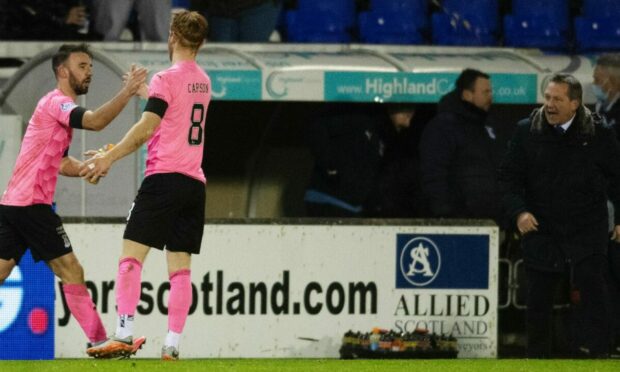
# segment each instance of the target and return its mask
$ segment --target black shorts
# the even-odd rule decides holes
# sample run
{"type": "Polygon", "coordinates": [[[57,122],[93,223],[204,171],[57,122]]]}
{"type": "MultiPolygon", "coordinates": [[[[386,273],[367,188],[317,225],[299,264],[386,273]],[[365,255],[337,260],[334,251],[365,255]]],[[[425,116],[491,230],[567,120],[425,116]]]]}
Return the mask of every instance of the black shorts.
{"type": "Polygon", "coordinates": [[[53,211],[51,206],[46,204],[38,204],[29,206],[10,206],[0,205],[0,258],[7,260],[14,259],[18,263],[25,252],[29,247],[35,261],[49,261],[72,252],[72,246],[64,230],[60,217],[53,211]]]}
{"type": "Polygon", "coordinates": [[[205,201],[205,184],[193,178],[178,173],[153,174],[144,179],[128,215],[124,238],[158,249],[165,249],[175,252],[186,252],[192,254],[199,254],[204,227],[205,201]]]}

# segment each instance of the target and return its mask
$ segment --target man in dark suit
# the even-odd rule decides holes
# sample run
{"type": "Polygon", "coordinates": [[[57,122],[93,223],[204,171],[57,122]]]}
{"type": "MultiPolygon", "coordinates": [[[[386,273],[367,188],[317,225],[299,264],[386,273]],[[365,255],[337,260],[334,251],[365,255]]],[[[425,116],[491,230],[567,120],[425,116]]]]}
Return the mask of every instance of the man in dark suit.
{"type": "MultiPolygon", "coordinates": [[[[573,326],[581,325],[579,337],[573,346],[574,356],[603,357],[608,354],[609,334],[608,295],[604,275],[605,255],[608,240],[607,197],[615,202],[620,201],[620,147],[611,129],[605,126],[597,115],[590,112],[582,103],[582,87],[577,79],[567,74],[555,74],[550,80],[544,92],[544,105],[532,113],[529,118],[520,122],[499,171],[499,183],[504,192],[503,203],[507,217],[517,227],[522,236],[522,247],[528,281],[526,323],[528,335],[528,357],[541,358],[550,356],[553,293],[565,273],[569,274],[571,290],[570,297],[578,320],[573,326]]],[[[620,241],[620,215],[619,210],[614,217],[613,239],[620,241]]]]}

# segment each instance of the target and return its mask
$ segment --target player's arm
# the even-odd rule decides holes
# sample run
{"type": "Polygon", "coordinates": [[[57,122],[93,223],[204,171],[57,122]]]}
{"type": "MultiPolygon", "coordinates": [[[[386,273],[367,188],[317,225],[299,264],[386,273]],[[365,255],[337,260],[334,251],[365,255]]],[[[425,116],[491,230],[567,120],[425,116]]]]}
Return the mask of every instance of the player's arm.
{"type": "Polygon", "coordinates": [[[60,165],[59,172],[61,175],[69,177],[79,177],[80,170],[82,166],[82,162],[77,159],[67,155],[63,157],[60,165]]]}
{"type": "Polygon", "coordinates": [[[71,114],[73,122],[81,123],[81,128],[95,131],[99,131],[105,128],[123,109],[134,95],[138,93],[146,81],[147,71],[145,68],[139,68],[132,65],[131,69],[126,75],[125,83],[119,92],[111,99],[95,110],[85,110],[81,108],[76,108],[71,114]],[[79,116],[79,118],[74,119],[73,116],[79,116]]]}
{"type": "Polygon", "coordinates": [[[149,140],[155,130],[159,125],[161,121],[161,117],[152,112],[144,111],[140,120],[131,128],[120,142],[109,151],[106,153],[105,157],[109,157],[111,164],[140,148],[143,144],[149,140]]]}
{"type": "Polygon", "coordinates": [[[110,150],[103,155],[94,157],[86,161],[79,175],[94,184],[100,177],[105,176],[114,162],[132,153],[142,146],[152,135],[155,130],[159,125],[161,121],[161,117],[153,112],[145,111],[142,115],[141,119],[130,129],[121,141],[110,150]]]}
{"type": "Polygon", "coordinates": [[[147,102],[143,113],[140,120],[130,129],[120,143],[104,155],[110,159],[110,165],[114,162],[133,152],[143,145],[152,135],[155,130],[160,124],[168,108],[168,103],[163,99],[155,97],[151,97],[147,102]]]}

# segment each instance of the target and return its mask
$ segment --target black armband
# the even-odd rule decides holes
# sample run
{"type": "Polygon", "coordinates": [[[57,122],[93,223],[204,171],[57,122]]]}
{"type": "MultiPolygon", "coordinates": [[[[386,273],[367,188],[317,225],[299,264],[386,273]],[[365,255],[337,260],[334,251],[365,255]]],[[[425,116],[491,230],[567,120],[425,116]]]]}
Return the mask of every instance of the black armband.
{"type": "Polygon", "coordinates": [[[144,112],[151,112],[157,115],[161,118],[163,118],[166,111],[168,107],[168,103],[165,101],[159,98],[154,97],[150,97],[147,102],[145,107],[144,112]]]}
{"type": "Polygon", "coordinates": [[[78,106],[71,111],[70,116],[69,123],[70,127],[77,129],[83,129],[82,120],[86,110],[85,108],[78,106]]]}

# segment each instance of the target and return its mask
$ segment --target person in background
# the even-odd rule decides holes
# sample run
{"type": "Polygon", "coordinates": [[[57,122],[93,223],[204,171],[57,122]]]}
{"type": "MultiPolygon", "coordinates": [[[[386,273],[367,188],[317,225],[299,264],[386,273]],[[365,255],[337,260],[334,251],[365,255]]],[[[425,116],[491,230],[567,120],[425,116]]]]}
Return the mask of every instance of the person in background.
{"type": "Polygon", "coordinates": [[[171,0],[92,0],[92,17],[95,31],[103,36],[103,41],[118,41],[130,18],[131,14],[134,8],[137,13],[141,41],[159,42],[163,42],[167,40],[172,6],[171,0]]]}
{"type": "Polygon", "coordinates": [[[380,137],[376,115],[368,105],[352,104],[334,104],[318,115],[307,128],[306,137],[309,148],[315,159],[313,172],[304,197],[307,217],[363,217],[366,213],[366,206],[371,197],[376,185],[383,155],[384,145],[380,137]]]}
{"type": "Polygon", "coordinates": [[[99,40],[101,36],[88,30],[89,23],[88,4],[82,0],[62,0],[58,1],[38,0],[23,0],[21,1],[12,1],[0,2],[0,18],[4,18],[1,27],[0,39],[9,40],[99,40]]]}
{"type": "MultiPolygon", "coordinates": [[[[597,101],[595,107],[596,112],[603,117],[608,125],[615,130],[616,137],[620,139],[620,53],[608,54],[602,55],[597,59],[593,73],[593,79],[592,88],[597,101]]],[[[615,356],[620,356],[620,245],[612,240],[609,244],[607,255],[609,266],[609,274],[608,281],[610,294],[613,326],[612,345],[611,353],[615,356]]],[[[613,222],[614,206],[609,202],[610,231],[613,230],[613,222]]]]}
{"type": "MultiPolygon", "coordinates": [[[[544,105],[519,123],[499,170],[499,181],[503,196],[503,203],[506,219],[517,228],[522,237],[521,243],[527,279],[527,296],[526,325],[528,341],[527,356],[533,358],[550,358],[552,345],[551,332],[554,295],[559,282],[569,276],[571,304],[576,319],[570,323],[574,336],[572,348],[573,357],[601,358],[608,355],[610,329],[608,295],[605,277],[605,255],[608,245],[608,213],[606,203],[608,196],[617,206],[620,201],[620,146],[612,130],[582,104],[582,85],[576,78],[567,74],[554,74],[544,90],[544,105]]],[[[620,241],[620,210],[615,211],[612,239],[620,241]]]]}
{"type": "Polygon", "coordinates": [[[421,185],[429,213],[432,217],[449,218],[487,218],[499,221],[500,205],[496,173],[497,164],[493,154],[495,135],[493,130],[486,122],[487,115],[492,103],[492,89],[489,75],[475,69],[464,69],[456,81],[455,89],[440,99],[436,116],[426,125],[420,141],[420,163],[421,185]]]}
{"type": "Polygon", "coordinates": [[[268,42],[272,33],[276,26],[282,7],[282,0],[228,0],[224,1],[216,0],[196,0],[191,2],[191,9],[201,9],[207,13],[210,27],[209,41],[218,42],[268,42]]]}
{"type": "Polygon", "coordinates": [[[417,149],[419,136],[418,128],[412,128],[413,119],[418,116],[414,105],[403,103],[387,103],[378,114],[378,134],[384,145],[384,151],[378,176],[376,188],[368,204],[368,216],[386,218],[404,218],[419,217],[421,212],[421,193],[419,189],[419,178],[417,149]]]}
{"type": "Polygon", "coordinates": [[[607,124],[616,130],[618,137],[620,137],[620,53],[608,54],[602,55],[597,59],[593,73],[593,79],[592,88],[597,101],[595,108],[596,112],[606,119],[607,124]]]}

